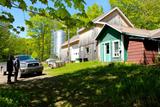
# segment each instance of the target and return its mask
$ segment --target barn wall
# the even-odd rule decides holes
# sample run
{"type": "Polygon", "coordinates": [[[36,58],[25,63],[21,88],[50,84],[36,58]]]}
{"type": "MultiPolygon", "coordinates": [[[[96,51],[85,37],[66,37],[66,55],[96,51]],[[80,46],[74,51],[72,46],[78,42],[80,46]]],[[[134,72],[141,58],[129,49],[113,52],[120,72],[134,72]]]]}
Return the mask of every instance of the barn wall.
{"type": "Polygon", "coordinates": [[[116,25],[120,26],[131,27],[130,24],[126,21],[127,20],[123,18],[117,10],[115,11],[111,14],[107,15],[109,16],[104,18],[100,21],[104,22],[108,22],[106,23],[116,25]]]}
{"type": "Polygon", "coordinates": [[[144,47],[143,41],[129,40],[128,49],[128,62],[139,63],[143,63],[143,59],[144,47]]]}
{"type": "Polygon", "coordinates": [[[97,52],[97,45],[95,39],[98,34],[102,28],[103,27],[99,25],[95,25],[97,26],[93,28],[84,32],[80,32],[79,35],[80,42],[79,43],[80,52],[79,53],[80,58],[87,58],[89,60],[96,60],[98,58],[97,55],[98,57],[97,52]],[[89,48],[89,52],[87,52],[87,48],[89,48]]]}
{"type": "Polygon", "coordinates": [[[62,61],[67,61],[67,57],[68,59],[67,54],[68,48],[62,48],[60,52],[60,57],[62,61]]]}
{"type": "Polygon", "coordinates": [[[155,58],[158,53],[158,43],[157,42],[145,40],[144,43],[145,50],[144,53],[144,64],[151,64],[155,62],[155,58]]]}
{"type": "Polygon", "coordinates": [[[79,44],[75,44],[70,47],[70,52],[71,60],[72,62],[76,61],[79,57],[79,46],[78,48],[79,44]]]}

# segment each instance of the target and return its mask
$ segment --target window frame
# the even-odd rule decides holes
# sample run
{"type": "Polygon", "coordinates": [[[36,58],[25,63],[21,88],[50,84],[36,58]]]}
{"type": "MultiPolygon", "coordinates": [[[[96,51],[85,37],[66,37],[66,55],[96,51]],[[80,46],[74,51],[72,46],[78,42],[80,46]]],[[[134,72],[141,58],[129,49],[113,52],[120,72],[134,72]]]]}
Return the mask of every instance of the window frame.
{"type": "Polygon", "coordinates": [[[112,56],[115,57],[120,57],[120,40],[116,40],[112,41],[112,56]],[[118,52],[115,52],[115,43],[118,42],[118,52]]]}

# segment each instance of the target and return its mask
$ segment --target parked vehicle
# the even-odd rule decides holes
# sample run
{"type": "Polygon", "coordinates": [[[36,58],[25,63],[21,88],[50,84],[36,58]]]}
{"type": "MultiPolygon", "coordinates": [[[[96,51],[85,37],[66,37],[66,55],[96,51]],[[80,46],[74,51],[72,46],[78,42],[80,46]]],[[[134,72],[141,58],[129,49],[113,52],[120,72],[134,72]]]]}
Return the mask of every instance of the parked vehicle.
{"type": "Polygon", "coordinates": [[[56,59],[55,59],[50,58],[46,60],[46,62],[50,68],[56,61],[56,59]]]}
{"type": "Polygon", "coordinates": [[[36,74],[41,75],[43,71],[43,66],[40,62],[40,61],[37,60],[28,55],[19,55],[15,56],[18,57],[20,61],[20,66],[19,77],[22,77],[23,75],[36,73],[36,74]]]}

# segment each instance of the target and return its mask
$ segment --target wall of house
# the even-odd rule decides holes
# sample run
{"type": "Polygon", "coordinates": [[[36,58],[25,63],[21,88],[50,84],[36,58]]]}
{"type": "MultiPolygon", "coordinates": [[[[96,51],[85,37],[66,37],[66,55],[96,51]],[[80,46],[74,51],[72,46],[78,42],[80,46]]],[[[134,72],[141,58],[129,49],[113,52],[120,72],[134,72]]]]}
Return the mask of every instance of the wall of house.
{"type": "Polygon", "coordinates": [[[151,64],[155,62],[155,57],[157,56],[158,52],[158,42],[146,40],[143,42],[145,50],[144,53],[144,64],[151,64]]]}
{"type": "MultiPolygon", "coordinates": [[[[110,43],[110,48],[111,46],[110,50],[111,54],[110,52],[111,56],[109,57],[111,57],[111,61],[118,61],[122,60],[120,55],[120,57],[113,57],[112,52],[113,51],[112,46],[112,42],[116,40],[119,40],[120,42],[120,48],[122,44],[121,43],[121,33],[120,33],[113,29],[109,27],[106,28],[102,30],[104,31],[101,32],[101,36],[100,34],[98,41],[99,39],[98,43],[100,44],[99,48],[100,46],[100,58],[102,62],[104,58],[104,43],[109,41],[110,43]]],[[[126,52],[127,51],[124,51],[124,55],[126,52]]]]}
{"type": "Polygon", "coordinates": [[[116,10],[117,11],[115,11],[111,14],[107,15],[109,16],[104,18],[100,21],[104,22],[108,22],[106,23],[120,26],[131,27],[129,23],[122,17],[120,13],[116,10]]]}
{"type": "Polygon", "coordinates": [[[129,40],[128,51],[128,61],[131,62],[141,64],[151,64],[155,62],[155,58],[158,52],[158,43],[154,41],[144,40],[129,40]]]}
{"type": "Polygon", "coordinates": [[[100,25],[97,24],[94,28],[84,31],[79,33],[79,41],[80,39],[79,46],[80,51],[79,54],[80,58],[85,58],[89,60],[96,60],[98,55],[97,54],[97,47],[96,43],[97,43],[95,39],[98,34],[102,28],[104,26],[100,25]]]}
{"type": "Polygon", "coordinates": [[[143,41],[131,40],[129,40],[128,49],[128,62],[139,63],[143,63],[144,59],[143,58],[144,46],[143,41]]]}

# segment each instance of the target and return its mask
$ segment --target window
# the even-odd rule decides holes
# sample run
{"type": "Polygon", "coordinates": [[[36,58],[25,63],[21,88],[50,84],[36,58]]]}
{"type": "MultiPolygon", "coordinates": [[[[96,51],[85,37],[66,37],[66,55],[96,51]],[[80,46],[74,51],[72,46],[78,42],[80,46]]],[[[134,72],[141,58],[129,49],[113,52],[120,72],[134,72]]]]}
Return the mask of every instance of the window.
{"type": "Polygon", "coordinates": [[[110,51],[109,48],[109,43],[105,43],[106,53],[107,54],[111,53],[108,51],[110,51]]]}
{"type": "Polygon", "coordinates": [[[119,47],[120,43],[119,41],[113,41],[113,57],[119,57],[120,56],[119,49],[120,45],[119,47]]]}
{"type": "Polygon", "coordinates": [[[86,50],[87,53],[89,53],[89,47],[87,47],[86,50]]]}

